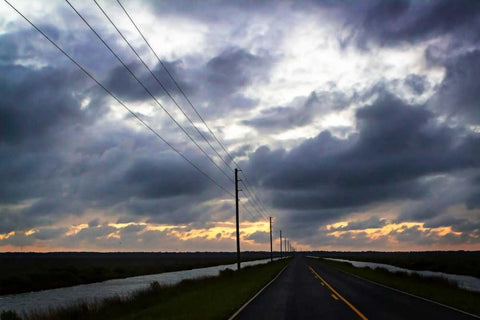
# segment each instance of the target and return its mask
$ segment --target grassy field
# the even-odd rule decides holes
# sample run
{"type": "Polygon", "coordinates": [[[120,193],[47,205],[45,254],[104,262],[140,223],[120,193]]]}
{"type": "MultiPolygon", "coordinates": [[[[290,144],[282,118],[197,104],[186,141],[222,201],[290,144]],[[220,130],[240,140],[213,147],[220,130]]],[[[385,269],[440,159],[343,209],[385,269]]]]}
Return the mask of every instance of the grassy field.
{"type": "Polygon", "coordinates": [[[334,258],[379,263],[388,264],[414,270],[425,270],[436,271],[454,274],[468,275],[480,278],[480,251],[438,251],[416,252],[376,252],[372,251],[358,252],[335,252],[321,251],[310,253],[313,255],[328,258],[334,258]]]}
{"type": "MultiPolygon", "coordinates": [[[[227,252],[210,252],[204,253],[196,252],[194,253],[0,253],[0,295],[33,291],[97,282],[111,279],[182,270],[232,263],[236,262],[236,254],[227,252]]],[[[245,252],[241,254],[243,261],[269,258],[271,253],[263,252],[245,252]]]]}
{"type": "Polygon", "coordinates": [[[66,319],[75,320],[86,319],[90,320],[97,319],[118,319],[122,320],[133,319],[139,320],[146,319],[224,319],[233,313],[245,302],[267,283],[277,275],[279,271],[289,263],[290,259],[286,259],[262,265],[244,268],[239,271],[227,270],[221,273],[220,277],[212,277],[194,280],[186,280],[174,286],[162,286],[154,282],[149,289],[140,291],[128,298],[111,298],[97,304],[82,304],[66,308],[54,310],[44,313],[30,314],[22,319],[29,320],[62,320],[66,319]]]}
{"type": "Polygon", "coordinates": [[[473,314],[480,315],[480,293],[472,292],[458,288],[456,284],[444,279],[437,278],[425,277],[415,274],[400,273],[398,272],[392,273],[385,269],[372,269],[367,267],[363,268],[354,267],[352,264],[341,262],[322,259],[313,259],[319,263],[322,263],[337,269],[396,289],[439,302],[473,314]]]}

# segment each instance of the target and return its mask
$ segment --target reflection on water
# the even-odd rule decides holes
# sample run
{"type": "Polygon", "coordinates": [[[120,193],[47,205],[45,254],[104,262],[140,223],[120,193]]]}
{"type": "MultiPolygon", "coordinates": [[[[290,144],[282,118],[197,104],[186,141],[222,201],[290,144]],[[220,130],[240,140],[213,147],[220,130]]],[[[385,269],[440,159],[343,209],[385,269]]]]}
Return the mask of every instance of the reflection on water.
{"type": "Polygon", "coordinates": [[[439,277],[451,280],[457,283],[459,287],[467,290],[480,292],[480,279],[475,277],[462,275],[451,274],[440,272],[426,271],[422,271],[412,270],[398,267],[391,265],[378,263],[355,261],[342,259],[324,258],[330,260],[350,263],[356,267],[369,267],[373,269],[378,268],[383,268],[389,271],[394,272],[405,272],[410,274],[415,273],[423,276],[432,277],[439,277]]]}
{"type": "MultiPolygon", "coordinates": [[[[69,305],[80,301],[93,302],[109,297],[116,296],[125,296],[135,291],[148,287],[152,281],[157,281],[161,284],[175,284],[185,279],[191,279],[195,278],[219,275],[220,271],[228,268],[236,270],[236,264],[225,265],[164,273],[109,280],[102,282],[48,290],[19,294],[0,296],[0,310],[14,310],[20,313],[35,310],[45,310],[49,308],[69,305]]],[[[242,262],[242,266],[248,266],[261,264],[269,262],[271,259],[263,259],[254,261],[242,262]]]]}

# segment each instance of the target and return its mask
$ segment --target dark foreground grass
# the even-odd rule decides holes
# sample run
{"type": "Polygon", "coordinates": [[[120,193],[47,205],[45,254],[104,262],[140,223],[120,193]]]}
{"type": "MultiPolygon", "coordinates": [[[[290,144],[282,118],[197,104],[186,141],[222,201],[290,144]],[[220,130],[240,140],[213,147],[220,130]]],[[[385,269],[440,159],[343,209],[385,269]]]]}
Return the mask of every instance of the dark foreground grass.
{"type": "Polygon", "coordinates": [[[224,319],[235,312],[239,307],[279,273],[281,269],[289,263],[289,259],[257,266],[247,267],[239,271],[227,270],[222,272],[220,276],[193,280],[186,280],[174,286],[162,286],[155,282],[149,289],[140,291],[128,298],[111,298],[96,304],[82,304],[70,307],[53,310],[43,313],[33,313],[23,318],[27,320],[43,320],[86,319],[90,320],[97,319],[218,319],[224,319]]]}
{"type": "Polygon", "coordinates": [[[349,263],[316,258],[315,260],[339,270],[400,290],[406,292],[438,302],[473,314],[480,315],[480,293],[460,289],[455,283],[445,279],[434,277],[426,277],[416,274],[410,274],[402,272],[392,272],[381,268],[373,269],[366,267],[361,268],[355,267],[349,263]]]}

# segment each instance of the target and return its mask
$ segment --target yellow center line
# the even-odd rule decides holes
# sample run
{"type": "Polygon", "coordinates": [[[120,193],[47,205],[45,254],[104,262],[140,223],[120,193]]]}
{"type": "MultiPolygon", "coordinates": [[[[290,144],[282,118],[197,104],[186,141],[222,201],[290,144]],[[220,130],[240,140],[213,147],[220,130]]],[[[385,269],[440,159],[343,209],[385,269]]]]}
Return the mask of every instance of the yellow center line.
{"type": "Polygon", "coordinates": [[[347,300],[341,295],[330,285],[310,266],[309,267],[310,271],[316,276],[332,291],[335,296],[339,298],[353,310],[360,318],[364,320],[368,320],[368,318],[364,315],[347,300]]]}
{"type": "Polygon", "coordinates": [[[336,299],[334,300],[339,300],[337,296],[335,294],[331,294],[332,298],[336,299]]]}

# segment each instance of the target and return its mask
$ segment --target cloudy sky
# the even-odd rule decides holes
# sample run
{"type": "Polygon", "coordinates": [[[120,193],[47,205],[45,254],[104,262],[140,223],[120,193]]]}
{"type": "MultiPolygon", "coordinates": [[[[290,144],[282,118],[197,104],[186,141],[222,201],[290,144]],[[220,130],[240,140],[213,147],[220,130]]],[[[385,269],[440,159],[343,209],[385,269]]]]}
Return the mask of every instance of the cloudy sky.
{"type": "Polygon", "coordinates": [[[8,0],[125,105],[109,95],[3,1],[0,6],[0,251],[135,251],[234,250],[234,199],[233,170],[237,165],[244,170],[248,189],[241,192],[242,250],[269,250],[266,216],[273,215],[275,237],[281,229],[298,249],[359,250],[395,250],[480,249],[480,3],[472,0],[398,1],[121,1],[176,82],[230,154],[226,154],[174,83],[116,1],[59,1],[32,1],[8,0]],[[149,72],[100,9],[106,13],[156,77],[149,72]],[[118,57],[114,56],[73,8],[79,13],[118,57]]]}

